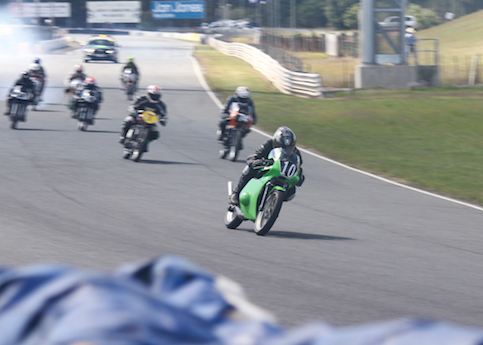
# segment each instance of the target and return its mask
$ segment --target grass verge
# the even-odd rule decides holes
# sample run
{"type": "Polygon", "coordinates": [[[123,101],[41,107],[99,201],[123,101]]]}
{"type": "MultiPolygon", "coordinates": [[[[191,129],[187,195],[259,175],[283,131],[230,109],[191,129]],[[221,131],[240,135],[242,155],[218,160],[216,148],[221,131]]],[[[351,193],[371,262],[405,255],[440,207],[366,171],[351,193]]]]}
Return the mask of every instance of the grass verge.
{"type": "MultiPolygon", "coordinates": [[[[298,144],[312,148],[324,155],[354,167],[414,186],[452,197],[483,205],[483,143],[481,137],[483,130],[483,118],[481,112],[483,108],[483,90],[479,88],[464,88],[420,89],[399,91],[379,90],[356,91],[355,95],[339,94],[329,99],[304,99],[279,93],[266,78],[241,59],[226,56],[207,46],[199,45],[194,53],[203,68],[206,80],[222,102],[241,84],[250,87],[259,119],[257,127],[270,133],[282,125],[287,125],[296,132],[298,144]]],[[[310,179],[310,171],[305,172],[310,179]]]]}

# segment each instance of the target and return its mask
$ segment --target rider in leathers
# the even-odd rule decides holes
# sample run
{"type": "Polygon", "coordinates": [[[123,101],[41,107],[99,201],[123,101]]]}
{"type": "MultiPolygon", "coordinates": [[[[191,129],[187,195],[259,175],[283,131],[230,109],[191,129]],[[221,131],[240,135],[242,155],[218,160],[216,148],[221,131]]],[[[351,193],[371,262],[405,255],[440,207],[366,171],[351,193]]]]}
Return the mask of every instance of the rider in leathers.
{"type": "MultiPolygon", "coordinates": [[[[137,98],[129,109],[129,115],[125,119],[122,126],[121,136],[118,141],[122,144],[124,144],[126,134],[134,122],[138,119],[139,111],[154,111],[159,117],[159,121],[162,126],[166,125],[168,120],[166,104],[161,99],[162,95],[162,91],[160,87],[156,85],[149,85],[147,89],[146,95],[137,98]]],[[[150,130],[149,139],[150,141],[155,140],[159,137],[159,133],[153,125],[154,128],[150,130]]]]}
{"type": "Polygon", "coordinates": [[[133,74],[137,75],[136,76],[135,83],[134,81],[135,89],[137,89],[138,82],[140,78],[140,73],[138,69],[136,64],[134,62],[134,58],[130,57],[129,57],[126,64],[122,69],[121,76],[121,80],[125,88],[124,81],[122,75],[126,69],[131,69],[133,74]]]}
{"type": "MultiPolygon", "coordinates": [[[[228,97],[225,103],[224,108],[221,112],[221,118],[219,122],[219,129],[217,133],[217,140],[222,141],[224,137],[227,124],[230,116],[229,111],[231,104],[235,102],[246,104],[250,110],[253,118],[253,125],[257,124],[257,117],[255,112],[254,103],[250,96],[250,92],[248,88],[244,86],[240,86],[235,90],[235,94],[228,97]]],[[[243,132],[243,138],[247,133],[249,132],[243,132]]]]}
{"type": "MultiPolygon", "coordinates": [[[[253,154],[248,157],[246,161],[247,164],[244,169],[238,183],[233,190],[233,192],[230,196],[229,202],[236,205],[239,205],[239,194],[250,179],[257,176],[260,171],[261,170],[253,168],[262,165],[268,165],[272,163],[268,158],[268,156],[272,149],[277,147],[281,147],[285,149],[290,153],[292,152],[298,155],[300,159],[300,165],[302,165],[302,159],[300,151],[295,147],[296,139],[295,135],[291,129],[285,126],[278,128],[271,139],[269,139],[260,145],[253,154]]],[[[300,167],[299,183],[298,181],[297,186],[301,186],[306,179],[300,167]]],[[[288,190],[288,196],[292,195],[295,191],[295,187],[288,190]]]]}
{"type": "MultiPolygon", "coordinates": [[[[27,92],[29,95],[29,99],[32,100],[35,90],[35,86],[31,79],[30,78],[30,74],[28,71],[24,71],[26,72],[23,72],[19,79],[15,82],[14,87],[18,85],[22,86],[22,91],[27,92]]],[[[10,115],[11,104],[13,99],[9,97],[8,100],[7,105],[7,109],[4,115],[10,115]]],[[[13,89],[14,88],[11,88],[8,94],[10,95],[13,89]]]]}
{"type": "Polygon", "coordinates": [[[74,70],[75,72],[67,77],[66,84],[67,86],[64,93],[72,92],[75,91],[71,89],[71,85],[70,84],[73,80],[77,80],[84,81],[87,77],[87,76],[83,71],[83,66],[80,64],[74,66],[74,70]]]}
{"type": "Polygon", "coordinates": [[[34,63],[30,65],[29,69],[30,77],[38,80],[40,84],[40,88],[38,91],[38,97],[41,98],[45,86],[46,80],[46,75],[43,68],[40,64],[40,59],[37,58],[33,61],[39,61],[38,63],[34,63]]]}
{"type": "Polygon", "coordinates": [[[75,90],[72,98],[72,102],[70,105],[72,112],[72,117],[75,118],[77,117],[77,112],[78,104],[77,100],[79,99],[81,95],[83,90],[87,89],[93,91],[93,95],[96,97],[96,101],[93,105],[93,111],[94,109],[93,116],[98,112],[99,105],[103,100],[102,90],[97,86],[95,78],[91,77],[87,77],[83,83],[78,86],[75,90]]]}

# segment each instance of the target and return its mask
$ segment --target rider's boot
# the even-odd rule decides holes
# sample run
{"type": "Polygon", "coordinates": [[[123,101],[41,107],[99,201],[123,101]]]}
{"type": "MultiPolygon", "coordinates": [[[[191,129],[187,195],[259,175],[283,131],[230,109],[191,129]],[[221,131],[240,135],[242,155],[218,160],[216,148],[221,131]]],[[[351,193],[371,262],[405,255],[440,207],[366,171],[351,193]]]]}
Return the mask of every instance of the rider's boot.
{"type": "Polygon", "coordinates": [[[119,137],[118,141],[120,144],[124,144],[126,134],[130,127],[130,126],[126,121],[123,125],[120,137],[119,137]]]}

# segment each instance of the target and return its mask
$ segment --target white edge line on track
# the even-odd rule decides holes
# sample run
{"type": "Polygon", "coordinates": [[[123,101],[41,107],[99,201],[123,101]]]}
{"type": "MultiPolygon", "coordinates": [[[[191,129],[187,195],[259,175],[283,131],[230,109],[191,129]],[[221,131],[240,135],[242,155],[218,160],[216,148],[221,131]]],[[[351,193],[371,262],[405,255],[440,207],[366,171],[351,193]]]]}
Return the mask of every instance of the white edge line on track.
{"type": "MultiPolygon", "coordinates": [[[[390,180],[355,168],[349,166],[302,148],[298,148],[303,152],[318,158],[337,165],[345,168],[388,183],[407,189],[423,194],[427,195],[447,201],[469,207],[483,212],[483,207],[482,207],[465,202],[440,195],[419,189],[399,183],[390,180]]],[[[203,75],[201,67],[196,59],[191,53],[191,58],[195,71],[200,83],[207,93],[217,106],[221,109],[223,105],[209,87],[203,75]]],[[[252,128],[252,130],[267,137],[272,137],[271,135],[255,128],[252,128]]]]}

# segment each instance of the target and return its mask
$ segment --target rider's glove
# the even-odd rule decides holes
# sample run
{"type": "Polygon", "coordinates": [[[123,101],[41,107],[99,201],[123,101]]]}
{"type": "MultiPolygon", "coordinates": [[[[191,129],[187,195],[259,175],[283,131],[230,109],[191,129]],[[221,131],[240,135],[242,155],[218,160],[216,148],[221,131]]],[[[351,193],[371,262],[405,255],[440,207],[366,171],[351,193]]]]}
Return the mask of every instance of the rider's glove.
{"type": "Polygon", "coordinates": [[[272,160],[274,159],[267,159],[261,158],[263,159],[258,159],[252,162],[254,163],[250,164],[253,166],[263,166],[272,165],[274,161],[272,160]]]}
{"type": "Polygon", "coordinates": [[[251,167],[254,167],[263,166],[264,163],[264,159],[256,159],[258,160],[254,160],[251,164],[251,167]]]}
{"type": "Polygon", "coordinates": [[[162,118],[164,119],[160,119],[159,121],[162,126],[166,126],[167,122],[168,119],[166,118],[162,118]]]}
{"type": "Polygon", "coordinates": [[[299,177],[299,180],[296,185],[300,187],[304,183],[305,177],[302,173],[299,177]]]}

